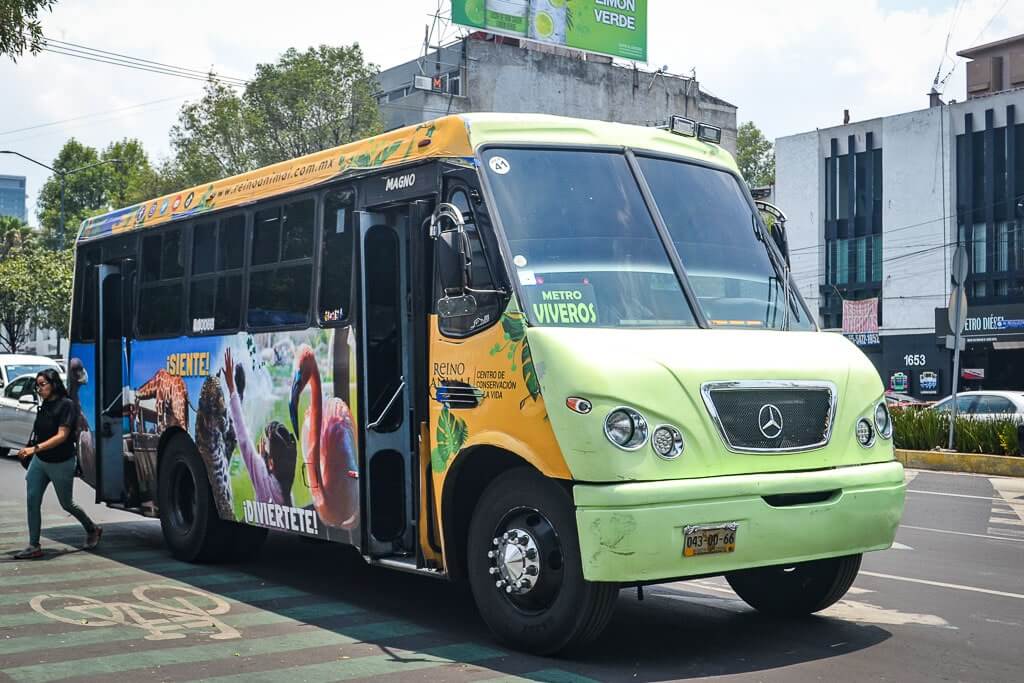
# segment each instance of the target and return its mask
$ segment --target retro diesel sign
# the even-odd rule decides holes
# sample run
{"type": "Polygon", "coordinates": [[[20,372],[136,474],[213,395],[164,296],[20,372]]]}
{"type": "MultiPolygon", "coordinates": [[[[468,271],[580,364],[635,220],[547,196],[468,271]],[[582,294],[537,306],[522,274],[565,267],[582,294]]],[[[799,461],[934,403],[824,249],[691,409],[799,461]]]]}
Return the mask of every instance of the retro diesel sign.
{"type": "MultiPolygon", "coordinates": [[[[1006,305],[980,306],[969,307],[963,333],[967,342],[987,342],[1011,339],[1024,339],[1024,304],[1008,304],[1006,305]]],[[[935,308],[935,329],[940,341],[944,341],[946,335],[952,334],[948,321],[948,313],[946,308],[935,308]]]]}

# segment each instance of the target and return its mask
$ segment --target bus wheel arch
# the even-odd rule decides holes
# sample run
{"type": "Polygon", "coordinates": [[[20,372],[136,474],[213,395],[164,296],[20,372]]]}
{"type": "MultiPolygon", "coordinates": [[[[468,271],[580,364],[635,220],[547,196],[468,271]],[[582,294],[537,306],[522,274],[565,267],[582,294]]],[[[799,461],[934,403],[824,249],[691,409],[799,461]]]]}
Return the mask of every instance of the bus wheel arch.
{"type": "Polygon", "coordinates": [[[466,549],[471,518],[483,492],[491,480],[508,471],[518,468],[535,469],[526,459],[515,453],[497,446],[481,445],[465,449],[456,456],[446,477],[442,497],[442,519],[446,568],[450,577],[454,579],[465,579],[467,566],[466,549]]]}
{"type": "Polygon", "coordinates": [[[584,577],[573,497],[565,482],[545,475],[533,467],[514,467],[498,474],[485,485],[471,516],[465,547],[467,579],[479,612],[487,625],[499,640],[517,649],[544,656],[579,647],[598,637],[612,616],[618,594],[618,584],[587,581],[584,577]]]}

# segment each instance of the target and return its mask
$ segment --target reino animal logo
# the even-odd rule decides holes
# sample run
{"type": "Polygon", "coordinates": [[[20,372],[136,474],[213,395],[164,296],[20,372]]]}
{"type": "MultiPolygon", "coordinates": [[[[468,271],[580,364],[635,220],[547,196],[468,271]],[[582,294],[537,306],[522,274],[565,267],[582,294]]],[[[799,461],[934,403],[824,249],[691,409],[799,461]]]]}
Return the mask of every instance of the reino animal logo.
{"type": "Polygon", "coordinates": [[[405,175],[386,178],[385,191],[390,192],[395,190],[407,188],[415,184],[416,178],[415,172],[405,175]]]}

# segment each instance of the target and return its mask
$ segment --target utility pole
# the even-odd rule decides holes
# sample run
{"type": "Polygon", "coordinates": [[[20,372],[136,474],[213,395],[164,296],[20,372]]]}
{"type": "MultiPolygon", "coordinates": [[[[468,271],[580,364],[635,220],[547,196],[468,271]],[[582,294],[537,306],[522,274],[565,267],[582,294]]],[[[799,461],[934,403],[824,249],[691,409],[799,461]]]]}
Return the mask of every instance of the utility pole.
{"type": "MultiPolygon", "coordinates": [[[[60,179],[60,215],[58,235],[51,246],[55,251],[63,246],[65,231],[65,190],[67,176],[108,163],[123,165],[123,161],[119,159],[109,159],[103,160],[77,168],[69,170],[58,170],[37,160],[15,151],[9,150],[0,150],[0,154],[8,154],[17,156],[50,171],[60,179]]],[[[58,356],[60,353],[61,335],[58,330],[56,344],[58,356]]]]}
{"type": "Polygon", "coordinates": [[[67,176],[102,165],[110,163],[115,164],[123,164],[124,162],[119,159],[109,159],[103,160],[77,168],[69,170],[58,170],[37,160],[15,151],[9,150],[0,150],[0,154],[8,154],[17,156],[50,171],[60,179],[60,214],[59,231],[57,236],[55,248],[63,243],[65,231],[65,189],[67,176]]]}

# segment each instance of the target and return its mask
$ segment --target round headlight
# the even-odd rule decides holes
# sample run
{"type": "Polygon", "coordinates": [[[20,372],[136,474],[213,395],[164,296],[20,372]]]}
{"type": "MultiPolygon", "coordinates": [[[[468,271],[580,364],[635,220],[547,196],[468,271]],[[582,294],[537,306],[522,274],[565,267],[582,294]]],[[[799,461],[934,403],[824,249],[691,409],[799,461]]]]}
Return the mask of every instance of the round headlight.
{"type": "Polygon", "coordinates": [[[892,431],[892,426],[891,417],[884,400],[876,405],[874,412],[874,423],[877,433],[886,439],[890,438],[892,431]]]}
{"type": "Polygon", "coordinates": [[[652,447],[657,455],[665,459],[673,459],[678,457],[684,450],[684,442],[681,432],[676,428],[670,425],[661,425],[656,427],[652,435],[651,440],[652,447]]]}
{"type": "Polygon", "coordinates": [[[620,407],[611,411],[606,418],[604,428],[606,437],[615,445],[626,450],[635,450],[641,447],[648,437],[648,426],[644,417],[634,409],[626,407],[620,407]]]}
{"type": "Polygon", "coordinates": [[[870,447],[874,441],[874,431],[869,421],[865,418],[861,418],[856,425],[856,437],[861,446],[866,447],[870,447]]]}

